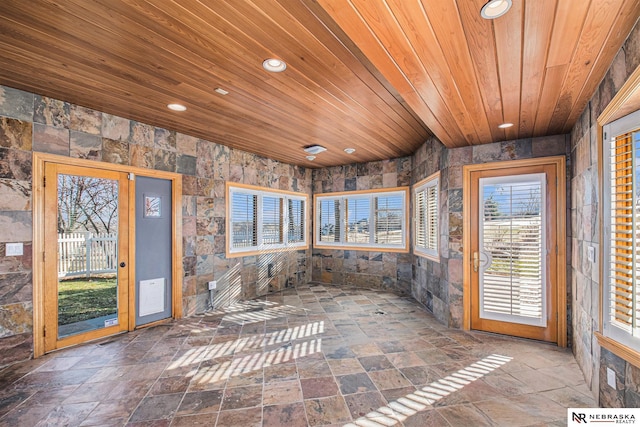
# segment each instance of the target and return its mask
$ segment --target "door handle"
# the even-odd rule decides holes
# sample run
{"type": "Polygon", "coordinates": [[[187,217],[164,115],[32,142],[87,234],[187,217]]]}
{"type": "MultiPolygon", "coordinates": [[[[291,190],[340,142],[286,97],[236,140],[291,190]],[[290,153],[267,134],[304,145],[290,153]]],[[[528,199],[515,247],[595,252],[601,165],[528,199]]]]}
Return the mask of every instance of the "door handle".
{"type": "Polygon", "coordinates": [[[118,265],[122,268],[126,267],[126,263],[124,262],[122,262],[118,265]]]}
{"type": "Polygon", "coordinates": [[[479,264],[479,255],[477,251],[476,250],[473,254],[473,271],[477,273],[478,272],[479,264]]]}

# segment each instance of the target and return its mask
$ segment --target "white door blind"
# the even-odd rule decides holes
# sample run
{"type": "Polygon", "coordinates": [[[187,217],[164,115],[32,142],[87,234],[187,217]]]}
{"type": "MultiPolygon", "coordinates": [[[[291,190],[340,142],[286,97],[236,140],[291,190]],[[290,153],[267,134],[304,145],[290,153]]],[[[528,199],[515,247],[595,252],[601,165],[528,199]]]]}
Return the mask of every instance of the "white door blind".
{"type": "Polygon", "coordinates": [[[609,314],[611,323],[633,336],[639,336],[638,321],[640,314],[640,307],[638,286],[638,279],[640,271],[640,187],[637,181],[640,177],[640,131],[635,131],[618,136],[611,142],[610,151],[610,223],[609,314]]]}
{"type": "Polygon", "coordinates": [[[290,199],[288,201],[288,209],[289,229],[288,242],[291,243],[300,242],[304,241],[304,216],[305,218],[304,200],[290,199]]]}
{"type": "Polygon", "coordinates": [[[402,226],[403,206],[403,201],[402,197],[398,195],[392,196],[383,196],[375,198],[375,243],[386,244],[402,244],[403,236],[402,226]]]}
{"type": "Polygon", "coordinates": [[[545,208],[543,195],[545,191],[545,174],[528,175],[492,178],[485,178],[480,180],[482,207],[480,221],[480,271],[481,317],[489,319],[546,327],[545,298],[544,252],[546,252],[544,235],[545,208]]]}
{"type": "Polygon", "coordinates": [[[252,247],[257,245],[257,195],[239,193],[232,193],[232,231],[232,248],[252,247]]]}

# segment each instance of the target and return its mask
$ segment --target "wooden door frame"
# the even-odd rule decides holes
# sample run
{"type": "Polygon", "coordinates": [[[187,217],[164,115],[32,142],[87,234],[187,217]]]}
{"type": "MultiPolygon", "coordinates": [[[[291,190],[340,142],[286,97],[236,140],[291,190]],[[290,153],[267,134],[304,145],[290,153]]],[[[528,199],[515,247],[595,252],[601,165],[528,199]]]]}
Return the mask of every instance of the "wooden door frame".
{"type": "Polygon", "coordinates": [[[565,156],[553,156],[540,158],[497,162],[463,166],[463,300],[463,329],[471,330],[471,297],[472,267],[471,244],[472,236],[470,211],[472,207],[471,186],[471,178],[472,172],[487,170],[496,170],[532,166],[552,165],[556,168],[558,183],[555,217],[556,223],[556,242],[558,246],[557,260],[558,264],[556,271],[556,299],[558,316],[557,327],[558,347],[566,347],[568,333],[567,328],[566,273],[566,161],[565,156]]]}
{"type": "MultiPolygon", "coordinates": [[[[44,293],[44,305],[45,325],[48,331],[44,337],[45,351],[49,351],[116,334],[128,330],[129,320],[129,303],[127,298],[129,283],[129,269],[117,270],[117,295],[118,309],[117,314],[118,324],[95,329],[59,338],[59,327],[58,323],[59,307],[52,303],[58,299],[58,259],[50,255],[44,264],[44,275],[43,279],[44,293]]],[[[46,162],[45,174],[47,182],[56,183],[58,174],[71,175],[82,175],[117,182],[119,187],[117,198],[118,214],[118,226],[117,230],[118,254],[117,264],[123,261],[129,264],[129,258],[124,258],[122,254],[128,254],[129,236],[129,214],[128,208],[129,198],[128,194],[129,186],[127,174],[122,172],[103,169],[90,168],[58,163],[46,162]]],[[[45,253],[53,254],[57,253],[58,243],[55,237],[57,225],[57,215],[49,214],[44,217],[44,225],[45,237],[43,241],[45,253]],[[47,240],[46,236],[52,237],[47,240]]],[[[49,198],[45,195],[45,211],[50,213],[58,211],[58,200],[54,198],[49,198]]],[[[50,185],[44,192],[52,195],[57,192],[57,185],[50,185]]]]}
{"type": "MultiPolygon", "coordinates": [[[[172,184],[172,302],[172,318],[177,319],[182,317],[182,175],[175,173],[141,168],[82,159],[78,159],[52,154],[33,152],[32,198],[33,208],[33,240],[32,244],[33,274],[33,320],[34,358],[41,356],[45,353],[44,333],[45,319],[45,288],[44,284],[45,272],[44,256],[45,244],[45,189],[43,183],[45,175],[45,163],[51,163],[128,173],[141,176],[170,180],[172,184]]],[[[128,281],[129,299],[128,303],[130,308],[135,306],[135,256],[131,256],[128,263],[130,272],[128,281]]],[[[135,254],[135,222],[129,222],[129,254],[135,254]]],[[[129,218],[133,218],[135,211],[135,189],[129,189],[129,218]]],[[[135,310],[129,310],[128,331],[135,329],[135,310]]]]}

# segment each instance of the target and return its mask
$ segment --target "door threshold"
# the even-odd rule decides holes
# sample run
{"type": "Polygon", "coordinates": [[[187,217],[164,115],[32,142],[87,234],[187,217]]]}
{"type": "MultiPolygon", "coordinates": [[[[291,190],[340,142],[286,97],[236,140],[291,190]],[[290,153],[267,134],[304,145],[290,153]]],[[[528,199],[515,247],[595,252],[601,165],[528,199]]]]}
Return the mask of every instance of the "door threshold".
{"type": "Polygon", "coordinates": [[[167,319],[163,319],[153,322],[138,326],[136,326],[134,330],[137,330],[151,327],[170,323],[175,319],[171,318],[165,318],[167,319]]]}

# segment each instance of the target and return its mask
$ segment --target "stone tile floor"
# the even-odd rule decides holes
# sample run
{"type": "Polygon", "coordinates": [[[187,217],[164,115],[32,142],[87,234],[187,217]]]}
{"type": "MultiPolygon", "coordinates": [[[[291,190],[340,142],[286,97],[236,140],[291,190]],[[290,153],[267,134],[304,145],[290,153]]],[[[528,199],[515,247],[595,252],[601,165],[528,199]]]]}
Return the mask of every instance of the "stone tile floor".
{"type": "Polygon", "coordinates": [[[413,300],[380,291],[346,289],[312,284],[269,296],[222,311],[141,330],[53,353],[41,358],[11,366],[0,372],[0,425],[7,426],[288,426],[481,426],[566,425],[566,407],[595,407],[594,401],[570,352],[547,344],[474,332],[465,332],[444,327],[413,300]]]}

